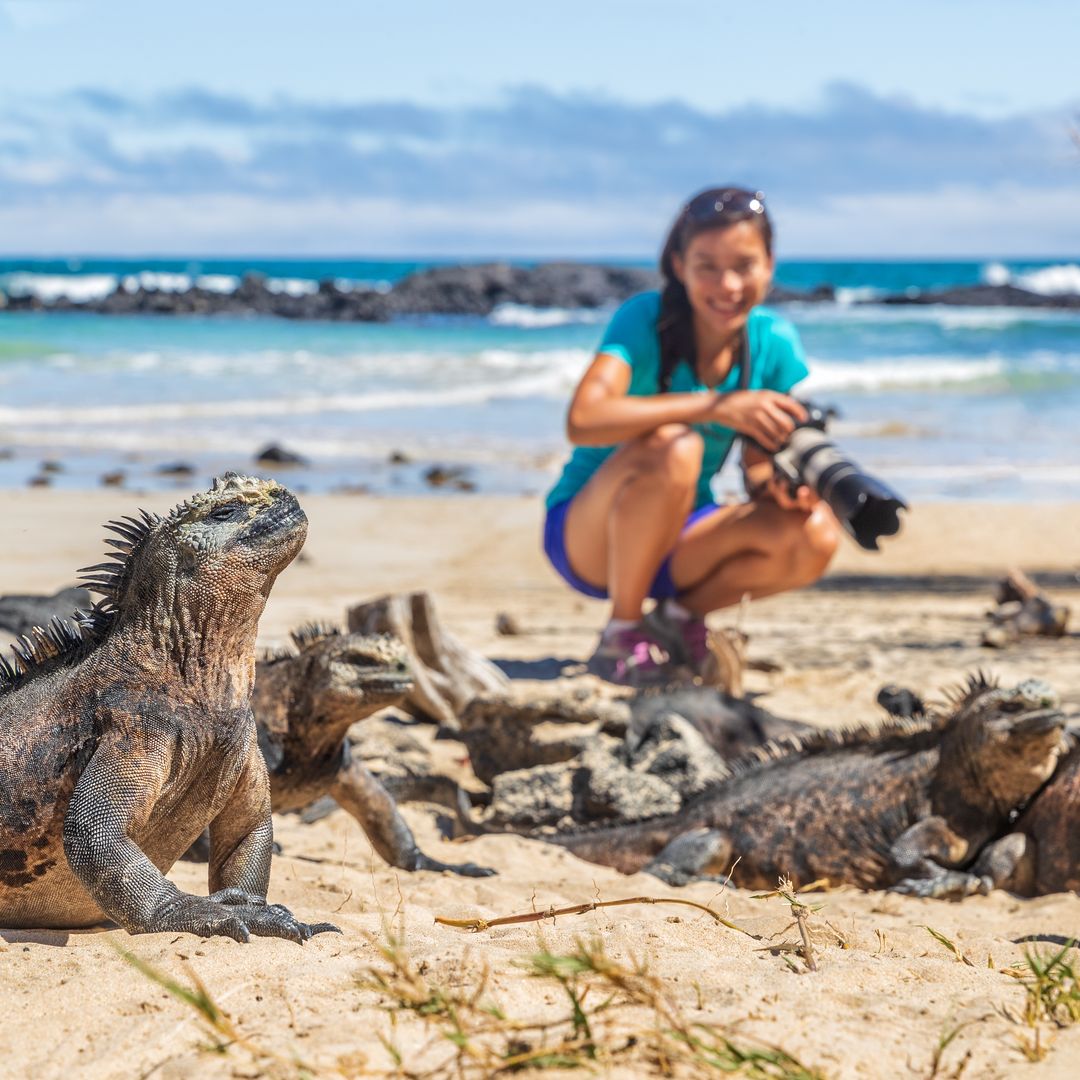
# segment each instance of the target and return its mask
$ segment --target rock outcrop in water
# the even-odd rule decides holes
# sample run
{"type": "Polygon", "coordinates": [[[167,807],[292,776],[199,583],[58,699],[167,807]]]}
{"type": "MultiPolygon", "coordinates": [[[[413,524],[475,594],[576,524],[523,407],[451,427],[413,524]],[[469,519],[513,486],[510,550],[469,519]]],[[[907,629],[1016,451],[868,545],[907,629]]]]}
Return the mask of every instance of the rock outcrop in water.
{"type": "MultiPolygon", "coordinates": [[[[261,274],[248,273],[233,292],[220,292],[195,285],[179,292],[119,286],[105,297],[79,302],[63,296],[47,301],[36,295],[0,295],[0,306],[13,310],[88,311],[107,314],[208,315],[267,315],[293,319],[374,322],[413,316],[488,316],[502,304],[542,309],[593,309],[613,306],[639,292],[658,287],[660,278],[654,271],[610,265],[552,261],[531,266],[492,263],[435,267],[409,274],[386,290],[369,287],[343,288],[331,280],[322,281],[314,291],[299,294],[274,288],[261,274]]],[[[1008,285],[978,285],[930,291],[912,291],[856,303],[1031,307],[1080,309],[1079,294],[1047,295],[1008,285]]],[[[767,300],[772,303],[835,301],[835,287],[823,284],[806,291],[774,286],[767,300]]]]}
{"type": "Polygon", "coordinates": [[[874,302],[892,305],[924,305],[939,304],[953,306],[1001,307],[1026,307],[1080,309],[1080,293],[1047,294],[1029,291],[1010,284],[996,285],[985,284],[937,290],[913,291],[881,297],[874,302]]]}
{"type": "MultiPolygon", "coordinates": [[[[374,322],[413,316],[488,316],[502,304],[541,309],[592,309],[614,306],[636,293],[659,286],[659,277],[654,271],[610,265],[560,262],[523,266],[499,263],[436,267],[410,274],[386,290],[367,287],[343,288],[331,280],[322,281],[314,292],[297,294],[273,288],[261,274],[248,273],[233,292],[222,292],[195,286],[177,291],[119,287],[105,297],[79,302],[63,296],[47,301],[33,295],[3,297],[11,310],[87,311],[105,314],[202,315],[267,315],[293,319],[374,322]]],[[[775,302],[833,299],[832,287],[824,286],[810,292],[776,289],[771,297],[775,302]]]]}

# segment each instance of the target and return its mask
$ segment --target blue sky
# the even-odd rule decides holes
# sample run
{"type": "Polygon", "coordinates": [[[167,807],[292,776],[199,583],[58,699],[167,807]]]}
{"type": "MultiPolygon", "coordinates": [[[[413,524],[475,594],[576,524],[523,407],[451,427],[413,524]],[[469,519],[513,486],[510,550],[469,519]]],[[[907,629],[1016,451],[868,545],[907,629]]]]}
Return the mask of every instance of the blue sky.
{"type": "Polygon", "coordinates": [[[0,252],[12,253],[651,255],[680,200],[708,183],[735,181],[763,187],[776,219],[782,255],[1076,256],[1080,251],[1080,151],[1068,134],[1080,118],[1075,5],[913,0],[889,12],[864,3],[708,5],[681,0],[511,5],[490,2],[366,4],[326,0],[307,9],[275,0],[160,4],[66,0],[0,0],[0,252]]]}

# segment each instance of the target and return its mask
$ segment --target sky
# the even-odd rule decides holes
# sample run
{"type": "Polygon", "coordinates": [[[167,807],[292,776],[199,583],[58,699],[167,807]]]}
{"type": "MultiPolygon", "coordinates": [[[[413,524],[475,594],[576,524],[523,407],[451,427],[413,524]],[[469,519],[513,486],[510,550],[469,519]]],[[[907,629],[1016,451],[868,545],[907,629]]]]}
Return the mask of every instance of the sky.
{"type": "Polygon", "coordinates": [[[890,7],[847,2],[724,5],[652,0],[548,0],[542,6],[463,0],[450,4],[404,0],[392,5],[325,0],[308,8],[278,0],[147,4],[118,0],[0,0],[0,254],[455,256],[652,256],[679,204],[701,187],[732,182],[764,190],[784,257],[1074,257],[1080,254],[1080,147],[1070,133],[1080,122],[1080,85],[1075,78],[1080,28],[1075,2],[916,1],[890,7]]]}

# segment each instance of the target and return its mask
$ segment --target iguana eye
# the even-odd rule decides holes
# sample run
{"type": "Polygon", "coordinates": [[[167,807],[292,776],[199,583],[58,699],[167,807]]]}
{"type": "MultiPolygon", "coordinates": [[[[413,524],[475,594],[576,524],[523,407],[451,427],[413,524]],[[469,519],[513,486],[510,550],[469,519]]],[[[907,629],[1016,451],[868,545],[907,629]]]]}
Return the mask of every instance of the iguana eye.
{"type": "Polygon", "coordinates": [[[208,518],[216,522],[223,522],[231,520],[242,510],[241,504],[235,503],[216,508],[208,514],[208,518]]]}

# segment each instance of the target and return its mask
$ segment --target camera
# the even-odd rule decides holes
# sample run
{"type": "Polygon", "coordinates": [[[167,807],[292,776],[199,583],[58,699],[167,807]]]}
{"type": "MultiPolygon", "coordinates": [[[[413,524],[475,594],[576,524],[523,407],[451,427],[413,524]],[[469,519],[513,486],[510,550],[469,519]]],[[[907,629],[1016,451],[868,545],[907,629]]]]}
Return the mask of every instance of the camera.
{"type": "Polygon", "coordinates": [[[897,534],[900,527],[899,511],[909,509],[903,499],[879,479],[865,472],[829,439],[826,433],[829,420],[837,414],[833,408],[823,408],[812,402],[802,401],[809,418],[796,427],[786,444],[772,456],[775,473],[788,482],[792,494],[799,485],[806,485],[828,505],[846,530],[864,550],[878,550],[878,538],[897,534]]]}

